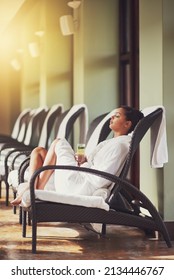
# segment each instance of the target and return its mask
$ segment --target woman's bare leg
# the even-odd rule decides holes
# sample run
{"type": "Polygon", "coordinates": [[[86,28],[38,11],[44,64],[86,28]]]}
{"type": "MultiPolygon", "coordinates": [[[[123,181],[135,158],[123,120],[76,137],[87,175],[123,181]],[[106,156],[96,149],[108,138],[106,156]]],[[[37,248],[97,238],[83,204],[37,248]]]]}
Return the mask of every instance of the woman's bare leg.
{"type": "MultiPolygon", "coordinates": [[[[37,159],[37,153],[35,157],[33,154],[33,158],[30,165],[29,172],[30,176],[28,177],[30,178],[35,170],[42,166],[51,165],[55,165],[56,163],[55,145],[57,144],[58,140],[59,139],[57,139],[53,141],[48,151],[48,152],[45,153],[45,150],[42,150],[39,152],[40,160],[37,165],[36,161],[37,159]]],[[[39,189],[44,189],[45,186],[54,170],[48,170],[41,172],[38,180],[36,188],[39,189]]]]}
{"type": "MultiPolygon", "coordinates": [[[[53,141],[48,151],[44,148],[42,147],[38,147],[34,149],[31,153],[29,169],[29,182],[33,173],[39,168],[46,165],[54,165],[56,162],[55,145],[57,144],[58,140],[59,139],[57,139],[53,141]]],[[[44,189],[45,185],[53,172],[53,170],[47,170],[42,172],[36,181],[35,188],[38,189],[44,189]]],[[[17,198],[10,202],[14,205],[19,205],[21,202],[22,198],[22,194],[18,196],[17,197],[17,198]]]]}

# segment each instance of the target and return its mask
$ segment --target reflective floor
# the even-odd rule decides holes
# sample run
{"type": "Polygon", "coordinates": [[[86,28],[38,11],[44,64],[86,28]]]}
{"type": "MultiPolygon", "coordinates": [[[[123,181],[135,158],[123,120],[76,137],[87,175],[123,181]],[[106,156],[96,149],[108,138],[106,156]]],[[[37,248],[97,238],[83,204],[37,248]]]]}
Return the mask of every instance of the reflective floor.
{"type": "Polygon", "coordinates": [[[115,226],[107,226],[107,235],[104,239],[99,237],[95,233],[88,231],[82,226],[78,224],[56,223],[44,224],[39,224],[38,231],[37,254],[31,254],[31,227],[27,227],[27,237],[23,238],[21,234],[21,226],[18,221],[18,213],[14,215],[11,206],[5,207],[4,189],[3,194],[0,200],[0,259],[3,260],[33,260],[37,259],[50,260],[100,260],[105,259],[109,260],[120,259],[126,259],[130,260],[141,259],[166,259],[174,259],[174,241],[173,244],[173,248],[168,248],[163,240],[159,240],[154,238],[150,239],[146,237],[144,233],[138,229],[134,229],[129,227],[115,226]]]}

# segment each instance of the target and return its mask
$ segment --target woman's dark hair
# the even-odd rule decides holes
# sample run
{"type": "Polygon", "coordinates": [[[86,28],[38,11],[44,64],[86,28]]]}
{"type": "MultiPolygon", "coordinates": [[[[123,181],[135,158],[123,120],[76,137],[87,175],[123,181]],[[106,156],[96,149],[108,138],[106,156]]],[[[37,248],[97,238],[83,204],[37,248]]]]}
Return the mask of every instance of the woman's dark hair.
{"type": "Polygon", "coordinates": [[[123,108],[125,112],[126,120],[131,121],[132,125],[128,132],[128,133],[132,132],[137,124],[144,116],[142,112],[134,108],[124,105],[122,105],[121,108],[123,108]]]}

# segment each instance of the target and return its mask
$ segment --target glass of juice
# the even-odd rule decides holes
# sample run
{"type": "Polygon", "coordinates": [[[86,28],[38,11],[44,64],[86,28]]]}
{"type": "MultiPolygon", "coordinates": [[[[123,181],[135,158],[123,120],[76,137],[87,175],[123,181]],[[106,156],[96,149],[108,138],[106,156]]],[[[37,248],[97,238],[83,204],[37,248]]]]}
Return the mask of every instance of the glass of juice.
{"type": "Polygon", "coordinates": [[[78,143],[77,145],[76,160],[77,160],[79,165],[85,161],[85,144],[83,143],[78,143]]]}

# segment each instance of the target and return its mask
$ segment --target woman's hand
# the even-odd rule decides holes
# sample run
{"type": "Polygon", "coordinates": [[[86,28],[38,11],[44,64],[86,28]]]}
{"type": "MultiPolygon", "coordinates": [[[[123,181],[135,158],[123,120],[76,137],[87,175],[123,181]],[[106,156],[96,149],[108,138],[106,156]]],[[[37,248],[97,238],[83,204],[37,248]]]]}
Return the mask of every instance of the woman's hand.
{"type": "Polygon", "coordinates": [[[75,156],[76,161],[78,162],[78,166],[82,165],[83,163],[87,161],[86,156],[85,155],[81,155],[76,153],[75,156]]]}

